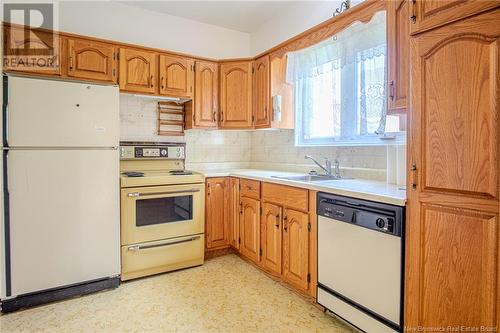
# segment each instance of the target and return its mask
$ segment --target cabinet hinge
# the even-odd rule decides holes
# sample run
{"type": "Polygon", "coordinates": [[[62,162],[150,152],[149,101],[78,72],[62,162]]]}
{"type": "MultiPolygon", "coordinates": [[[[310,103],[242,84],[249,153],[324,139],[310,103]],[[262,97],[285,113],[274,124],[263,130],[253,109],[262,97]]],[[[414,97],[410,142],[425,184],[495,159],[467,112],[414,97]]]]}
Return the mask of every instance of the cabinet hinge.
{"type": "Polygon", "coordinates": [[[259,209],[260,213],[261,216],[263,214],[263,210],[261,206],[259,209]]]}
{"type": "Polygon", "coordinates": [[[260,248],[259,251],[259,255],[262,256],[263,254],[262,248],[260,248]]]}
{"type": "Polygon", "coordinates": [[[311,230],[311,223],[308,223],[307,228],[310,233],[311,230]]]}
{"type": "Polygon", "coordinates": [[[256,122],[255,121],[255,118],[253,114],[252,116],[252,123],[256,122]]]}
{"type": "Polygon", "coordinates": [[[114,68],[112,71],[112,76],[116,76],[116,71],[114,68]]]}
{"type": "Polygon", "coordinates": [[[415,10],[416,0],[412,0],[412,16],[410,16],[410,19],[413,25],[414,24],[416,23],[416,15],[415,10]]]}
{"type": "Polygon", "coordinates": [[[309,272],[307,275],[307,282],[310,283],[311,281],[311,275],[309,272]]]}
{"type": "Polygon", "coordinates": [[[242,238],[238,237],[238,244],[241,244],[241,239],[242,238]]]}
{"type": "Polygon", "coordinates": [[[254,70],[255,71],[253,66],[252,69],[252,74],[254,74],[254,70]]]}
{"type": "Polygon", "coordinates": [[[120,55],[119,57],[120,53],[116,53],[116,60],[119,60],[120,59],[120,55]]]}

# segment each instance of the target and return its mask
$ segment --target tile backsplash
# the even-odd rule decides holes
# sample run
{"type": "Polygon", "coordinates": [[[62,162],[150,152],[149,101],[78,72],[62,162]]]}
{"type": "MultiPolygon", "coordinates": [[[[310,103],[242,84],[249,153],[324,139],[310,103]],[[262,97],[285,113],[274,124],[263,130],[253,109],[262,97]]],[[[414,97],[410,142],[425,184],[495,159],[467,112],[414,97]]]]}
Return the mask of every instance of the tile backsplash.
{"type": "Polygon", "coordinates": [[[217,130],[187,130],[184,136],[157,136],[157,100],[132,95],[120,94],[120,117],[121,127],[120,140],[125,141],[153,141],[186,142],[186,167],[193,169],[257,168],[289,171],[306,172],[317,168],[313,162],[304,158],[307,153],[322,162],[326,158],[340,161],[341,171],[344,175],[390,182],[404,185],[404,173],[406,148],[401,146],[329,147],[294,147],[294,130],[221,131],[217,130]]]}

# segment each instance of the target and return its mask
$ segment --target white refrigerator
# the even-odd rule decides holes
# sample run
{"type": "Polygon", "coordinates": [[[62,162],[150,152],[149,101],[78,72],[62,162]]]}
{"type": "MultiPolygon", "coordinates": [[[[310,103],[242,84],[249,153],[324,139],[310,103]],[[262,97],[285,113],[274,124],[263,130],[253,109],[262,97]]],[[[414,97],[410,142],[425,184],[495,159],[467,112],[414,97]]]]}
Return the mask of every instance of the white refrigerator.
{"type": "Polygon", "coordinates": [[[119,282],[120,264],[119,167],[119,91],[117,86],[91,84],[44,79],[9,76],[3,76],[3,115],[3,236],[2,240],[3,260],[2,311],[9,312],[22,307],[39,304],[44,300],[54,300],[117,286],[119,282]]]}

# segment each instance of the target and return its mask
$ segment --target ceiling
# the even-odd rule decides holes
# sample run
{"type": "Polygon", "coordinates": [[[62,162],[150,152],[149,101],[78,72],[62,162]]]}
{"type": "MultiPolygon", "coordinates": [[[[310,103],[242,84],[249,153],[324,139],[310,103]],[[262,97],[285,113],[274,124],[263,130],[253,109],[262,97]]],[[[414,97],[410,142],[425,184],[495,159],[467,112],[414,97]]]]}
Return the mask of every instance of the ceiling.
{"type": "Polygon", "coordinates": [[[132,6],[144,9],[189,19],[209,24],[249,33],[257,30],[263,24],[267,22],[284,10],[298,1],[119,1],[122,3],[132,6]]]}

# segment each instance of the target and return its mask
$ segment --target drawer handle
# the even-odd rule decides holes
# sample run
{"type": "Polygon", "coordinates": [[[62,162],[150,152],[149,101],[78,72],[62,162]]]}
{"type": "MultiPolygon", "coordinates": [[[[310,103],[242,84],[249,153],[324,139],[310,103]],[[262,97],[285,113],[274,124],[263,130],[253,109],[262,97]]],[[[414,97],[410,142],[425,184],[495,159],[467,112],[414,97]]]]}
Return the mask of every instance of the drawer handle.
{"type": "Polygon", "coordinates": [[[173,245],[190,242],[193,241],[200,239],[200,236],[195,236],[185,239],[168,242],[163,243],[159,244],[149,245],[137,245],[129,246],[127,249],[130,251],[137,251],[145,249],[168,246],[173,245]]]}

